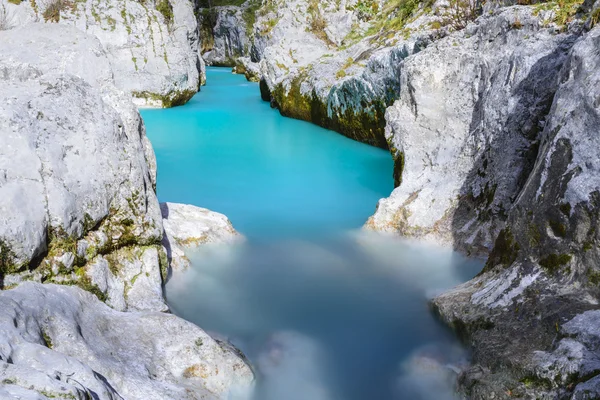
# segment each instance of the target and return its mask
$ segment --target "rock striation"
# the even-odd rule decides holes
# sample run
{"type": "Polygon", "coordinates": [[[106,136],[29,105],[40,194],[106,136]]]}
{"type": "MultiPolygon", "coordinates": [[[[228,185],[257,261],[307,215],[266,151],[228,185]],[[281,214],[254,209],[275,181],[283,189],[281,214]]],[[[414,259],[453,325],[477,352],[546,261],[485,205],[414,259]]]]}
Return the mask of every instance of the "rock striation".
{"type": "Polygon", "coordinates": [[[510,392],[524,398],[563,398],[586,399],[596,398],[598,393],[598,337],[590,333],[598,329],[597,315],[599,291],[599,249],[598,244],[600,179],[598,157],[600,110],[600,73],[600,28],[596,27],[574,44],[557,77],[558,86],[539,134],[539,149],[530,173],[508,213],[506,226],[497,237],[484,270],[478,277],[435,299],[433,304],[442,319],[457,329],[476,350],[474,356],[475,368],[465,372],[463,378],[467,393],[473,398],[486,398],[493,391],[497,398],[509,398],[500,388],[509,388],[510,392]]]}
{"type": "Polygon", "coordinates": [[[237,354],[214,340],[198,327],[170,314],[154,312],[118,312],[103,304],[91,294],[78,288],[27,282],[14,289],[0,292],[0,377],[3,383],[0,392],[1,398],[24,398],[47,399],[51,398],[96,399],[221,399],[234,394],[244,398],[253,379],[252,371],[237,354]]]}

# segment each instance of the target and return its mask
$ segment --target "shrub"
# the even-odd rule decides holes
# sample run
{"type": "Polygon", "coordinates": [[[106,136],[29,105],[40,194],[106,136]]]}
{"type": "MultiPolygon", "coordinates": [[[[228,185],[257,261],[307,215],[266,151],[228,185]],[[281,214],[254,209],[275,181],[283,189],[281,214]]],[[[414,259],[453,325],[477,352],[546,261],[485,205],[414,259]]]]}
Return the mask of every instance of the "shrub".
{"type": "Polygon", "coordinates": [[[159,0],[156,4],[156,10],[162,14],[166,23],[170,25],[173,20],[174,16],[173,15],[173,8],[169,0],[159,0]]]}
{"type": "Polygon", "coordinates": [[[327,24],[323,16],[322,15],[318,5],[318,0],[311,0],[308,7],[309,19],[309,29],[319,38],[329,45],[333,44],[327,35],[325,31],[327,24]]]}
{"type": "Polygon", "coordinates": [[[61,13],[63,11],[70,7],[73,7],[73,3],[68,0],[51,0],[46,6],[42,14],[43,17],[46,22],[59,22],[61,13]]]}
{"type": "Polygon", "coordinates": [[[458,30],[465,28],[468,23],[476,18],[480,14],[481,4],[478,0],[449,0],[449,4],[443,16],[444,18],[444,25],[451,26],[453,29],[458,30]]]}

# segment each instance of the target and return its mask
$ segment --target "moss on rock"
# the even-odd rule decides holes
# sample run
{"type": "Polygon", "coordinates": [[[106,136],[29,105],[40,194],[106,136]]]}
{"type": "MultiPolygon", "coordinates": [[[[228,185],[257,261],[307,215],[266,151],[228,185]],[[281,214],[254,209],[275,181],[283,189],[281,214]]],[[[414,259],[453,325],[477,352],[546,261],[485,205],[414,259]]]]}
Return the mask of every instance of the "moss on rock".
{"type": "Polygon", "coordinates": [[[482,272],[486,272],[498,265],[510,266],[517,258],[520,248],[519,244],[515,240],[509,228],[501,230],[496,240],[493,248],[482,272]]]}
{"type": "Polygon", "coordinates": [[[343,110],[330,110],[327,104],[323,102],[315,92],[302,92],[302,84],[308,75],[304,72],[295,77],[287,90],[279,83],[271,93],[271,104],[279,109],[282,115],[311,122],[328,129],[338,132],[351,139],[388,150],[388,144],[385,138],[385,110],[387,106],[384,101],[378,100],[362,104],[360,113],[348,107],[343,110]]]}
{"type": "Polygon", "coordinates": [[[164,95],[156,93],[144,91],[133,91],[132,96],[137,99],[150,100],[160,103],[163,108],[169,108],[182,105],[188,102],[197,92],[197,91],[190,89],[181,90],[173,91],[168,94],[164,95]]]}
{"type": "Polygon", "coordinates": [[[571,261],[572,257],[570,254],[551,254],[539,260],[539,265],[543,268],[550,274],[554,274],[563,266],[567,264],[571,261]]]}

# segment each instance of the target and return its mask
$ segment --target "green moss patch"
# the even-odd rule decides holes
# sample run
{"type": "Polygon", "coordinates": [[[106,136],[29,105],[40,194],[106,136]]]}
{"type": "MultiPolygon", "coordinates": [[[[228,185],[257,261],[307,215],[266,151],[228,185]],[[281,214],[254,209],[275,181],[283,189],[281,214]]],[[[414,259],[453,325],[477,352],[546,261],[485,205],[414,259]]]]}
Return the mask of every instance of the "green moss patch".
{"type": "Polygon", "coordinates": [[[550,274],[554,274],[563,266],[567,264],[571,261],[572,257],[570,254],[551,254],[539,260],[539,265],[543,268],[550,274]]]}
{"type": "Polygon", "coordinates": [[[197,92],[191,89],[186,89],[184,90],[172,92],[166,95],[163,95],[151,92],[143,91],[142,92],[136,91],[132,92],[132,96],[135,98],[155,101],[160,102],[163,108],[169,108],[182,105],[188,102],[197,92]]]}
{"type": "Polygon", "coordinates": [[[156,10],[162,14],[166,23],[170,24],[173,22],[174,18],[173,12],[173,8],[169,0],[159,0],[156,4],[156,10]]]}
{"type": "Polygon", "coordinates": [[[520,250],[520,246],[516,242],[509,228],[506,228],[501,231],[496,239],[495,243],[482,272],[486,272],[498,265],[510,266],[516,259],[520,250]]]}

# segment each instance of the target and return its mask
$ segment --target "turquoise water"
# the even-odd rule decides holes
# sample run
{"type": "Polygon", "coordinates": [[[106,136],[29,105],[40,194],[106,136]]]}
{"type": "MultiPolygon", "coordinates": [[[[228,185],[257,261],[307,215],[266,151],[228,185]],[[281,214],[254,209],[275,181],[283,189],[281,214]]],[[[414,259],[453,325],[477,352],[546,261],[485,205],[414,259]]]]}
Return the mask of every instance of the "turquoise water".
{"type": "Polygon", "coordinates": [[[447,250],[356,231],[373,212],[378,199],[392,191],[392,162],[387,152],[351,140],[308,123],[285,118],[260,99],[258,86],[225,69],[208,69],[208,85],[185,106],[167,110],[144,110],[142,114],[158,159],[158,195],[160,200],[193,204],[225,213],[249,240],[244,245],[207,247],[188,252],[193,268],[173,277],[167,285],[167,299],[174,312],[214,334],[226,336],[250,358],[258,378],[253,400],[453,400],[454,370],[468,357],[451,334],[432,317],[426,301],[430,297],[473,276],[482,266],[447,250]]]}
{"type": "Polygon", "coordinates": [[[246,82],[243,76],[231,74],[228,69],[213,69],[208,70],[208,85],[185,106],[164,110],[143,110],[142,115],[157,156],[158,168],[158,195],[161,200],[199,205],[226,214],[238,230],[248,236],[258,238],[314,236],[360,227],[374,211],[378,199],[388,196],[393,188],[392,169],[393,163],[387,151],[364,145],[306,122],[285,118],[260,99],[257,84],[246,82]]]}

